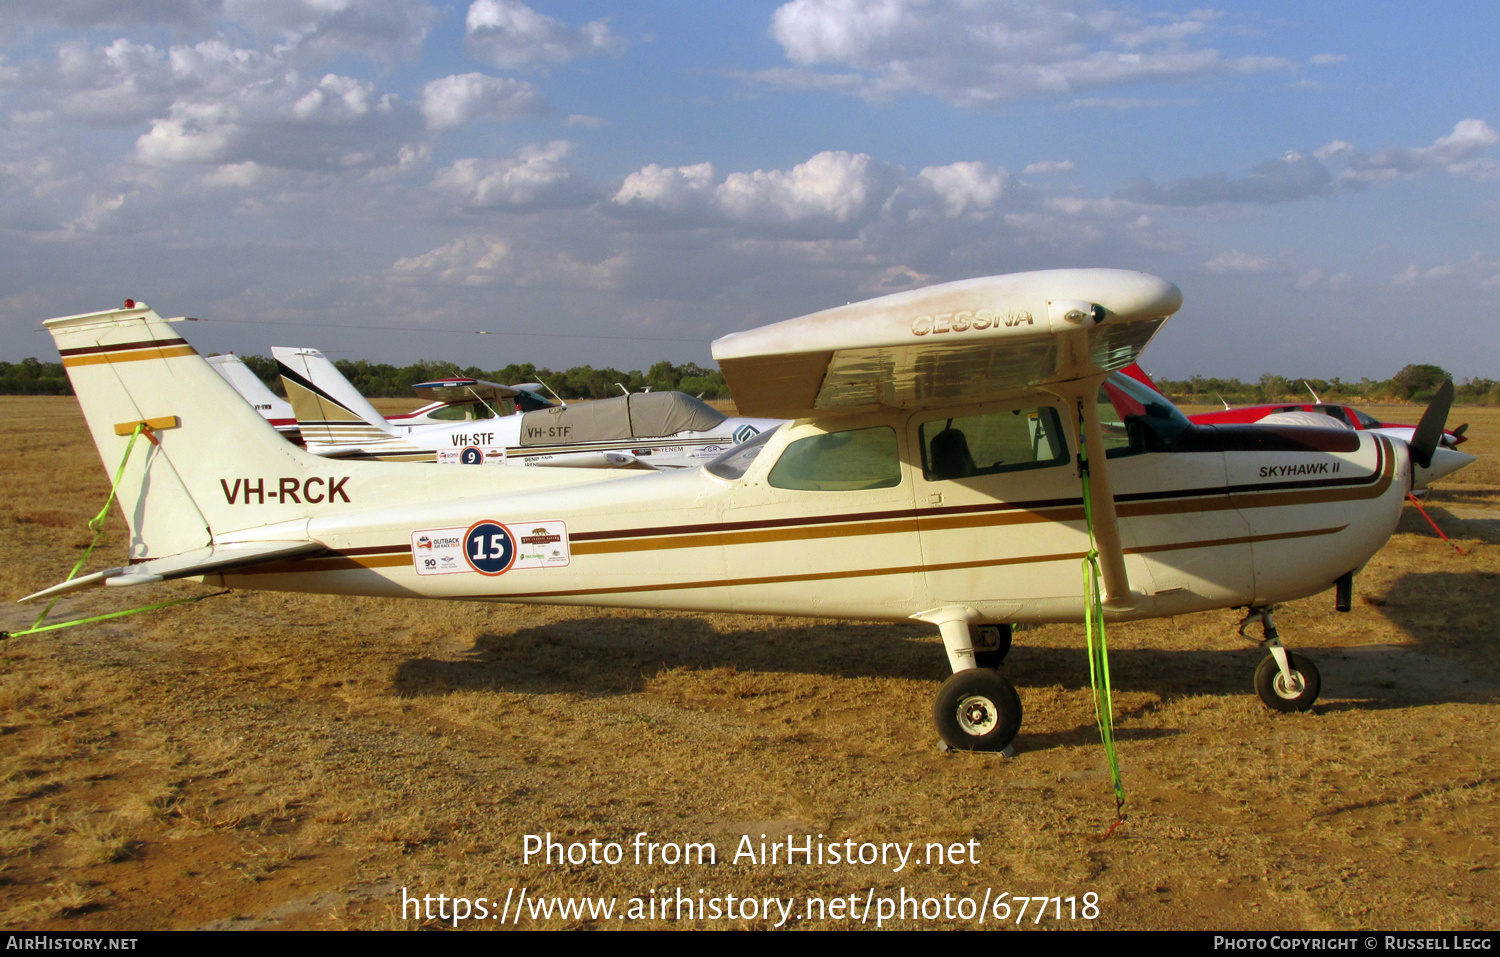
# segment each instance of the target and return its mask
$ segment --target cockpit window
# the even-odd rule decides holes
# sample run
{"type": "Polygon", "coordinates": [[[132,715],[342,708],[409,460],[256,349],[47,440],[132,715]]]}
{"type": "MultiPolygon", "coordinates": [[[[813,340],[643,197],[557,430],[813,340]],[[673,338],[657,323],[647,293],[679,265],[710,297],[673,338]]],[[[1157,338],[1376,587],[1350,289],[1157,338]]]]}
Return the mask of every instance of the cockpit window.
{"type": "Polygon", "coordinates": [[[897,434],[889,425],[809,436],[789,443],[767,478],[771,486],[784,489],[818,491],[842,491],[876,489],[894,487],[902,483],[897,434]]]}
{"type": "Polygon", "coordinates": [[[461,421],[486,419],[494,417],[494,412],[485,404],[481,402],[468,402],[466,403],[456,403],[440,407],[428,413],[426,417],[430,419],[444,421],[461,421]]]}
{"type": "Polygon", "coordinates": [[[732,480],[740,479],[764,448],[767,442],[780,426],[765,430],[752,438],[724,452],[704,466],[709,472],[721,478],[732,480]]]}
{"type": "Polygon", "coordinates": [[[1356,409],[1351,408],[1350,411],[1357,421],[1357,428],[1366,429],[1373,429],[1381,427],[1381,422],[1368,414],[1356,409]]]}
{"type": "Polygon", "coordinates": [[[929,481],[964,479],[992,474],[1049,467],[1069,462],[1068,448],[1057,410],[1049,406],[1036,409],[1013,409],[973,416],[939,419],[922,423],[919,430],[924,476],[929,481]]]}
{"type": "Polygon", "coordinates": [[[1358,429],[1358,420],[1353,418],[1349,413],[1353,411],[1341,406],[1321,404],[1313,406],[1313,410],[1328,416],[1343,424],[1358,429]]]}
{"type": "Polygon", "coordinates": [[[1166,451],[1181,434],[1192,427],[1191,422],[1166,398],[1137,380],[1118,372],[1107,379],[1099,394],[1098,405],[1107,457],[1112,458],[1148,452],[1166,451]]]}

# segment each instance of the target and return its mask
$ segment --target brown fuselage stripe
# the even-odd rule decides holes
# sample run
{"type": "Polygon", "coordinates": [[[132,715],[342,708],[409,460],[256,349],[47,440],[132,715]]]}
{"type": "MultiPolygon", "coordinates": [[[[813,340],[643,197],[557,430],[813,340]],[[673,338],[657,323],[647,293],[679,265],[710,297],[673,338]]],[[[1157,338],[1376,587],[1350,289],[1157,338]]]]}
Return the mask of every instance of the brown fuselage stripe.
{"type": "MultiPolygon", "coordinates": [[[[716,530],[688,534],[664,535],[661,529],[645,529],[614,533],[585,533],[570,537],[573,554],[581,555],[757,543],[968,528],[982,528],[1035,523],[1081,521],[1085,518],[1080,500],[1054,500],[1045,505],[1035,503],[895,511],[805,519],[725,524],[716,530]],[[614,541],[604,537],[618,535],[614,541]]],[[[1203,497],[1133,502],[1116,508],[1122,518],[1155,515],[1176,514],[1361,500],[1380,497],[1388,489],[1392,476],[1392,456],[1385,455],[1384,467],[1359,480],[1360,486],[1326,487],[1322,484],[1301,491],[1277,490],[1258,493],[1250,501],[1237,501],[1235,494],[1210,494],[1203,497]]],[[[716,528],[712,526],[691,526],[692,530],[716,528]]]]}
{"type": "Polygon", "coordinates": [[[413,563],[409,548],[403,553],[374,555],[366,557],[350,557],[354,550],[332,557],[323,557],[301,560],[271,562],[237,570],[233,573],[244,575],[289,574],[355,570],[353,569],[409,566],[413,563]]]}
{"type": "MultiPolygon", "coordinates": [[[[900,525],[916,520],[921,530],[1083,520],[1082,502],[1078,497],[1018,502],[905,509],[826,516],[581,532],[569,536],[574,554],[591,554],[684,547],[898,532],[911,530],[900,525]],[[846,527],[868,523],[869,532],[846,527]],[[994,517],[976,520],[981,514],[994,517]]],[[[1377,445],[1377,464],[1369,475],[1351,479],[1274,483],[1124,495],[1116,498],[1120,518],[1361,500],[1381,497],[1391,484],[1394,457],[1388,453],[1387,440],[1381,437],[1377,445]]]]}
{"type": "MultiPolygon", "coordinates": [[[[1084,520],[1080,500],[1058,499],[1035,502],[898,510],[805,518],[676,527],[677,535],[666,535],[671,527],[586,533],[570,536],[574,555],[605,554],[663,549],[718,546],[885,534],[901,534],[919,531],[1084,520]]],[[[1226,491],[1169,493],[1175,498],[1129,502],[1117,511],[1125,517],[1334,502],[1377,498],[1388,489],[1395,471],[1387,440],[1382,437],[1378,448],[1384,453],[1371,475],[1329,487],[1327,482],[1308,483],[1301,491],[1286,490],[1284,482],[1246,502],[1235,502],[1226,491]]],[[[332,557],[273,563],[239,572],[268,574],[298,571],[327,571],[399,566],[411,562],[410,544],[349,548],[332,557]]],[[[1332,534],[1348,526],[1333,529],[1145,546],[1125,550],[1127,554],[1186,549],[1332,534]]],[[[833,573],[833,577],[903,573],[901,569],[879,569],[862,572],[833,573]]],[[[634,591],[711,586],[686,584],[674,586],[642,586],[634,591]]],[[[798,575],[784,580],[817,580],[819,576],[798,575]]],[[[1227,491],[1257,491],[1256,487],[1240,486],[1227,491]]],[[[1051,561],[1047,557],[1031,557],[1014,561],[1051,561]]],[[[1009,560],[976,564],[1005,564],[1009,560]]]]}
{"type": "MultiPolygon", "coordinates": [[[[1018,504],[1010,505],[874,512],[801,519],[685,526],[689,529],[716,529],[712,531],[656,537],[624,537],[657,533],[659,528],[570,535],[574,555],[611,554],[636,551],[765,543],[962,528],[981,528],[1048,522],[1083,521],[1083,510],[1078,500],[1052,500],[1060,504],[1034,510],[1018,504]],[[621,535],[621,540],[598,540],[604,535],[621,535]]],[[[1237,505],[1242,508],[1323,503],[1379,497],[1390,485],[1392,466],[1388,455],[1379,485],[1365,488],[1315,488],[1300,492],[1277,491],[1256,497],[1254,502],[1237,505]]],[[[1123,517],[1169,514],[1188,514],[1237,508],[1228,495],[1220,494],[1201,498],[1132,503],[1118,510],[1123,517]]],[[[341,556],[383,556],[378,566],[394,565],[410,560],[410,545],[363,547],[341,551],[341,556]]],[[[341,561],[332,558],[304,560],[301,565],[341,561]]],[[[367,562],[361,567],[379,567],[367,562]]],[[[359,567],[352,563],[337,567],[359,567]]]]}
{"type": "Polygon", "coordinates": [[[67,357],[88,354],[97,354],[153,348],[162,348],[187,345],[187,340],[180,338],[157,339],[105,345],[101,344],[59,350],[60,356],[67,357]]]}
{"type": "Polygon", "coordinates": [[[137,345],[129,347],[103,347],[80,354],[63,356],[62,365],[67,368],[97,364],[119,363],[193,355],[197,355],[196,349],[188,345],[171,345],[165,341],[160,343],[148,343],[143,347],[137,345]]]}
{"type": "MultiPolygon", "coordinates": [[[[576,597],[731,587],[926,573],[1025,564],[1035,564],[1082,559],[1086,552],[1076,552],[924,565],[848,570],[787,575],[629,586],[557,590],[552,591],[465,595],[454,598],[509,598],[514,599],[576,597]]],[[[1336,534],[1349,526],[1343,526],[1316,530],[1147,546],[1125,549],[1126,555],[1273,541],[1336,534]]]]}

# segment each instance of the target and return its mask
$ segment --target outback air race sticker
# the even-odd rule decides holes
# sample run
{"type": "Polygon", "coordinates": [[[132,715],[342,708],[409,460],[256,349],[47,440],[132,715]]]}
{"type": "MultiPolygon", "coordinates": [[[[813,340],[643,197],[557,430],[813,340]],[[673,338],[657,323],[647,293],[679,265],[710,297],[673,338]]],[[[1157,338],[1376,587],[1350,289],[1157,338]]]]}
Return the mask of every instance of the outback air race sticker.
{"type": "Polygon", "coordinates": [[[420,530],[412,533],[412,552],[415,569],[419,575],[432,575],[476,572],[494,577],[516,569],[563,567],[571,563],[566,524],[561,521],[536,521],[504,523],[494,520],[482,520],[470,526],[420,530]]]}
{"type": "Polygon", "coordinates": [[[484,464],[503,464],[506,458],[505,449],[497,447],[481,447],[472,445],[451,449],[437,449],[436,454],[436,463],[443,464],[477,465],[484,464]]]}

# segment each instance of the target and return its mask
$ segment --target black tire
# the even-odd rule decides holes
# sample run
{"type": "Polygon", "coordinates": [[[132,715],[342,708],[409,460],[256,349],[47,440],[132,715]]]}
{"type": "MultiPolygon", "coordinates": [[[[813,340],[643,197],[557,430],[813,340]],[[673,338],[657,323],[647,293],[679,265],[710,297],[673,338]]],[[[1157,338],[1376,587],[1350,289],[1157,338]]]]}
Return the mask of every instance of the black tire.
{"type": "Polygon", "coordinates": [[[1001,675],[986,668],[974,668],[955,673],[944,682],[934,702],[934,720],[939,734],[951,749],[969,751],[1001,751],[1013,741],[1020,728],[1022,717],[1022,706],[1014,687],[1001,675]]]}
{"type": "Polygon", "coordinates": [[[1312,708],[1319,695],[1321,686],[1320,674],[1311,659],[1289,653],[1288,662],[1292,673],[1301,683],[1301,689],[1292,689],[1287,687],[1274,656],[1269,655],[1258,665],[1255,676],[1255,687],[1260,698],[1271,709],[1285,713],[1304,712],[1312,708]]]}
{"type": "Polygon", "coordinates": [[[1012,624],[1001,624],[997,626],[999,630],[999,644],[993,649],[975,651],[976,665],[981,668],[998,669],[1009,654],[1012,646],[1013,632],[1012,624]]]}

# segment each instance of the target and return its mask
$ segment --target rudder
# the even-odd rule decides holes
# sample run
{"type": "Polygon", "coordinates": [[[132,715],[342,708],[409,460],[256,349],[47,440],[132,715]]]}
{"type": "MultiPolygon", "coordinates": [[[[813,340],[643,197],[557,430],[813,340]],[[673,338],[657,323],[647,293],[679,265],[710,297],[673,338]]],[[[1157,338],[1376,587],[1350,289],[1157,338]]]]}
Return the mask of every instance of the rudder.
{"type": "Polygon", "coordinates": [[[45,325],[53,336],[96,445],[111,478],[124,456],[137,422],[152,423],[150,434],[137,440],[125,462],[117,494],[131,533],[130,558],[135,561],[182,553],[207,545],[216,533],[307,517],[306,508],[297,492],[310,470],[325,463],[288,444],[163,318],[145,304],[128,302],[124,308],[47,320],[45,325]],[[259,508],[244,509],[254,498],[259,508]]]}

